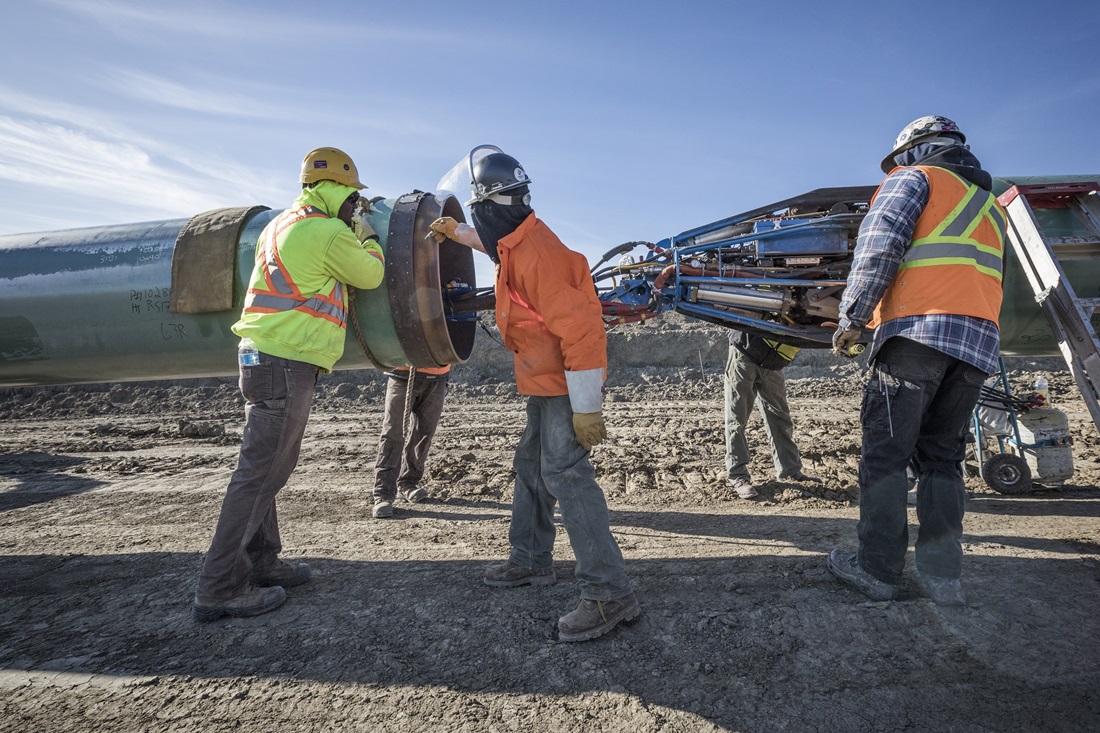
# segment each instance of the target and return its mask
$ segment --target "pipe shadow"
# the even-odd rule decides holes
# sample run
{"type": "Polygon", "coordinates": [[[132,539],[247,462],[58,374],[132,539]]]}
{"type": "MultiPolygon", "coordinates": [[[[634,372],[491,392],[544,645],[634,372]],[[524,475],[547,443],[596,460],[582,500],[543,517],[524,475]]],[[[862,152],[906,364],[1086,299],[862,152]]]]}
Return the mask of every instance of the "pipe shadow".
{"type": "Polygon", "coordinates": [[[0,477],[12,479],[16,482],[14,487],[0,492],[0,513],[19,509],[83,493],[104,485],[104,481],[68,475],[62,472],[86,462],[85,458],[39,452],[29,452],[0,456],[0,477]]]}

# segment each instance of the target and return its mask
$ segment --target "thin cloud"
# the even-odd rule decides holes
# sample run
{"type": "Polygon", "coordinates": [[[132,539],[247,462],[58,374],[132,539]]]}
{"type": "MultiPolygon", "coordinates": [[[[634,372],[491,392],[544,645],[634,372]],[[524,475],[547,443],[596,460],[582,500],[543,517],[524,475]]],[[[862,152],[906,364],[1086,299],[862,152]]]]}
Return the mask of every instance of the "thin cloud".
{"type": "MultiPolygon", "coordinates": [[[[208,76],[190,85],[152,74],[112,66],[101,76],[89,81],[108,91],[145,103],[150,103],[210,116],[242,119],[293,120],[301,116],[303,107],[292,103],[280,104],[270,101],[287,99],[287,89],[276,86],[264,86],[250,82],[246,89],[229,79],[208,76]]],[[[337,105],[326,113],[326,123],[337,127],[342,126],[364,132],[399,136],[410,135],[436,135],[443,129],[430,122],[426,114],[418,116],[414,113],[363,116],[337,105]]],[[[378,105],[391,110],[416,109],[422,106],[422,100],[415,96],[389,95],[378,99],[378,105]]],[[[33,110],[29,102],[20,106],[29,113],[33,110]]],[[[0,94],[0,107],[4,100],[0,94]]]]}
{"type": "Polygon", "coordinates": [[[154,212],[193,211],[213,203],[208,186],[203,186],[196,175],[174,170],[155,161],[149,152],[131,143],[97,137],[52,123],[30,122],[0,116],[0,178],[20,184],[55,189],[93,198],[126,202],[129,206],[154,212]]]}
{"type": "Polygon", "coordinates": [[[0,84],[0,110],[5,110],[17,117],[56,121],[73,128],[96,129],[109,127],[111,123],[108,116],[85,107],[44,97],[34,96],[0,84]]]}
{"type": "MultiPolygon", "coordinates": [[[[282,173],[192,145],[179,144],[138,131],[126,119],[79,105],[35,96],[0,85],[0,188],[15,211],[0,223],[0,230],[21,231],[36,227],[29,208],[17,205],[15,200],[62,199],[75,195],[83,200],[97,202],[96,210],[109,219],[136,220],[190,215],[205,209],[250,203],[283,204],[294,194],[294,184],[282,173]]],[[[363,134],[399,134],[402,121],[394,116],[381,116],[375,125],[349,116],[345,124],[363,134]]],[[[55,226],[88,224],[85,216],[65,217],[63,210],[50,214],[55,226]]],[[[200,115],[211,120],[232,118],[208,110],[200,115]]],[[[405,121],[404,130],[430,126],[405,121]]],[[[379,192],[387,190],[384,180],[378,180],[379,192]]],[[[291,126],[288,137],[301,136],[291,126]]],[[[283,119],[276,111],[270,119],[283,119]]]]}
{"type": "Polygon", "coordinates": [[[18,184],[11,190],[46,189],[59,199],[75,196],[87,201],[96,201],[131,220],[136,219],[191,215],[202,210],[249,202],[244,197],[277,202],[285,198],[285,192],[272,186],[270,175],[264,176],[231,161],[214,160],[133,136],[126,130],[79,129],[54,122],[0,116],[0,181],[18,184]]]}
{"type": "Polygon", "coordinates": [[[260,100],[244,95],[238,90],[217,91],[217,86],[227,87],[231,85],[221,80],[213,80],[208,84],[189,86],[158,76],[115,67],[110,70],[106,79],[100,83],[103,87],[136,100],[207,114],[251,118],[265,118],[278,113],[277,109],[266,104],[260,100]]]}
{"type": "MultiPolygon", "coordinates": [[[[169,32],[172,37],[193,36],[242,42],[251,37],[262,38],[266,44],[291,40],[296,41],[311,33],[326,37],[343,33],[353,37],[362,32],[369,32],[371,45],[422,43],[426,44],[453,43],[457,31],[452,27],[439,30],[434,24],[414,28],[378,24],[377,17],[368,12],[363,13],[359,21],[352,12],[342,19],[317,17],[316,21],[297,11],[281,13],[274,11],[266,15],[257,15],[253,9],[241,9],[225,3],[203,5],[192,2],[175,6],[168,4],[133,3],[114,0],[45,0],[60,10],[87,18],[119,36],[147,44],[159,42],[160,32],[169,32]]],[[[357,4],[348,4],[347,10],[355,8],[357,4]]]]}
{"type": "Polygon", "coordinates": [[[48,3],[63,11],[89,19],[124,37],[149,39],[150,29],[165,29],[177,34],[189,34],[217,38],[234,38],[240,33],[238,23],[227,23],[225,13],[213,7],[208,13],[191,5],[185,6],[173,6],[169,4],[153,4],[117,2],[110,0],[47,0],[48,3]]]}

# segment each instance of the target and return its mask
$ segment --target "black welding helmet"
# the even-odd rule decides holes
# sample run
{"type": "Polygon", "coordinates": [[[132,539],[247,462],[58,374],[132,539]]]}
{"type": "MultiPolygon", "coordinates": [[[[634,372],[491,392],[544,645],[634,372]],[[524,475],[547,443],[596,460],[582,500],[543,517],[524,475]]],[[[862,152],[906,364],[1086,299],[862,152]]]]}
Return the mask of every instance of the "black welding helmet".
{"type": "Polygon", "coordinates": [[[491,201],[504,205],[530,205],[530,195],[528,185],[530,180],[522,166],[515,158],[506,154],[496,146],[482,145],[473,149],[467,159],[472,194],[473,198],[466,203],[467,206],[486,201],[491,201]]]}

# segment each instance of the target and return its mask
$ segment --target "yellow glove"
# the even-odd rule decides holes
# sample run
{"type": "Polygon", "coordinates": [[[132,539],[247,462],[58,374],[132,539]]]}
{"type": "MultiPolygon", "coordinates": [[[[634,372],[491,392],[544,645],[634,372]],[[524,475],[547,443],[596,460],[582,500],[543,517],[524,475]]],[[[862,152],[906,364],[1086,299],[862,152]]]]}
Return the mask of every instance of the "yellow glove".
{"type": "Polygon", "coordinates": [[[365,212],[357,211],[352,217],[352,229],[356,237],[361,244],[366,242],[369,238],[377,241],[378,235],[365,217],[365,212]]]}
{"type": "Polygon", "coordinates": [[[833,351],[836,353],[851,357],[856,356],[863,352],[864,348],[863,344],[857,343],[863,331],[857,328],[839,326],[832,337],[833,351]]]}
{"type": "Polygon", "coordinates": [[[441,217],[432,222],[430,227],[437,242],[441,243],[448,239],[454,241],[455,239],[458,222],[453,217],[441,217]]]}
{"type": "Polygon", "coordinates": [[[588,451],[607,438],[606,426],[601,412],[593,413],[573,413],[573,423],[575,434],[579,443],[588,451]]]}

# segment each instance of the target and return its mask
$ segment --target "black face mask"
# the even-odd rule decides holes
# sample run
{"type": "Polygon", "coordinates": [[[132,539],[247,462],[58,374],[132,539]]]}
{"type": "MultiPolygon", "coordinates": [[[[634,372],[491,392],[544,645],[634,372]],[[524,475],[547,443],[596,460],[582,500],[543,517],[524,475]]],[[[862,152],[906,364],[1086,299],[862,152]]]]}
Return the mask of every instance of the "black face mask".
{"type": "Polygon", "coordinates": [[[499,240],[514,232],[534,210],[528,205],[505,205],[492,201],[483,201],[470,205],[472,222],[485,249],[494,263],[500,263],[497,251],[499,240]]]}

